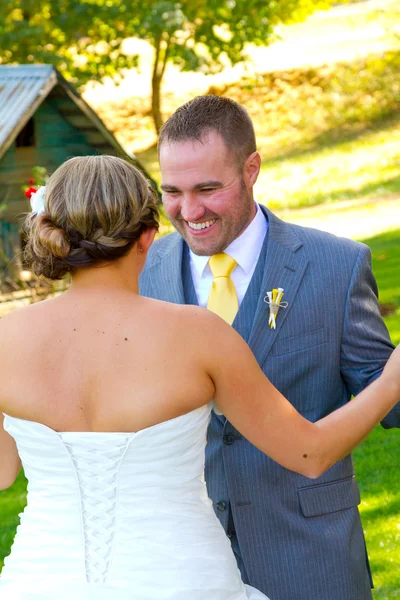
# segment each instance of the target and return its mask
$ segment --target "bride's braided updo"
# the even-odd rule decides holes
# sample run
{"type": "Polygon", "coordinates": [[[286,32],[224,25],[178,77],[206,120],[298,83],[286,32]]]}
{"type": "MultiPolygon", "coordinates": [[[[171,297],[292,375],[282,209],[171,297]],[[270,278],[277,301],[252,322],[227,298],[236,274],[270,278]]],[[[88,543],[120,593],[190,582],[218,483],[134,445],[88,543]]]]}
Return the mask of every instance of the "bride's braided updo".
{"type": "Polygon", "coordinates": [[[50,279],[60,279],[67,273],[105,261],[109,262],[125,255],[139,238],[143,231],[149,228],[158,228],[158,215],[156,194],[142,173],[123,159],[112,156],[84,156],[70,159],[60,166],[49,179],[46,185],[45,212],[27,217],[25,224],[27,234],[26,257],[36,275],[42,275],[50,279]]]}

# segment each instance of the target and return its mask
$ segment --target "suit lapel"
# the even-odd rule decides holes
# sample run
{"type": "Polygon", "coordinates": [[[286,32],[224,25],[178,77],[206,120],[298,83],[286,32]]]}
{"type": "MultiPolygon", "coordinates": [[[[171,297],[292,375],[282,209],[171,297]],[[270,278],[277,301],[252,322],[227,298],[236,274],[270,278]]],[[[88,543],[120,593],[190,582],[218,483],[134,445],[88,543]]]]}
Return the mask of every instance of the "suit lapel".
{"type": "Polygon", "coordinates": [[[296,295],[309,262],[298,251],[302,245],[293,227],[277,218],[266,209],[262,207],[263,211],[268,217],[269,224],[266,243],[266,255],[264,273],[259,294],[252,330],[248,343],[260,365],[264,363],[273,345],[276,341],[293,304],[296,300],[296,295]],[[268,325],[269,307],[264,300],[268,291],[281,286],[284,290],[284,299],[288,304],[286,309],[280,308],[276,321],[276,329],[270,329],[268,325]]]}
{"type": "Polygon", "coordinates": [[[190,263],[190,254],[188,245],[185,242],[183,245],[182,264],[182,268],[181,272],[185,302],[185,304],[194,305],[198,305],[198,300],[196,292],[193,281],[190,263]]]}

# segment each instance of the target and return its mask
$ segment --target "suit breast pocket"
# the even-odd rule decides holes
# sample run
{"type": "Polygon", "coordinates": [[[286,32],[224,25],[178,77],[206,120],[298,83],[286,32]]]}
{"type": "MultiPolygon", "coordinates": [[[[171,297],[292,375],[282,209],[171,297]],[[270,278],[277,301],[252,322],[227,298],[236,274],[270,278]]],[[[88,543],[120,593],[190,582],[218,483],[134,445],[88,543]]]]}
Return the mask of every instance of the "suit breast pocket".
{"type": "Polygon", "coordinates": [[[283,338],[278,337],[271,350],[271,356],[275,357],[295,352],[299,352],[328,343],[328,332],[327,328],[323,327],[318,329],[311,331],[283,338]]]}
{"type": "Polygon", "coordinates": [[[315,517],[355,507],[360,503],[360,495],[357,483],[354,477],[350,477],[345,479],[317,485],[297,489],[301,511],[304,517],[315,517]]]}

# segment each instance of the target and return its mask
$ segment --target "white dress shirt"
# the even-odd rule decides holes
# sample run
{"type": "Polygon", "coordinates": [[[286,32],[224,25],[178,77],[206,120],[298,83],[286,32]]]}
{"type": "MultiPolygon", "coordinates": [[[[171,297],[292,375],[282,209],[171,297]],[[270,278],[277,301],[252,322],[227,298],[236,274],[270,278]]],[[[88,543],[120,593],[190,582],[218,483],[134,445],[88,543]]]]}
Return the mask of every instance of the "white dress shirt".
{"type": "MultiPolygon", "coordinates": [[[[235,286],[238,298],[239,307],[244,297],[253,274],[264,242],[268,227],[268,223],[263,213],[256,203],[257,210],[256,215],[239,237],[234,240],[224,251],[236,261],[237,265],[231,273],[231,277],[235,286]]],[[[209,264],[209,256],[199,256],[195,254],[190,249],[190,264],[192,277],[199,304],[202,308],[207,306],[208,298],[211,288],[213,277],[209,264]]]]}

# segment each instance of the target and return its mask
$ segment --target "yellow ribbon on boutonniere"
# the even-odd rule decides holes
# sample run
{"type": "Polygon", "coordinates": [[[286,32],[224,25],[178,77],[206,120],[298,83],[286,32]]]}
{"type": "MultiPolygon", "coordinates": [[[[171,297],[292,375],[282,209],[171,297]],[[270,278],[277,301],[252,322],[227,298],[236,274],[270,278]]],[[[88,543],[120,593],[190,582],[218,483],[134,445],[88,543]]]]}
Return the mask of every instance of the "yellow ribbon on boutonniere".
{"type": "Polygon", "coordinates": [[[265,296],[264,300],[269,306],[270,312],[269,319],[268,323],[271,329],[276,329],[276,319],[280,308],[287,308],[289,302],[282,302],[284,294],[284,288],[275,288],[271,291],[267,292],[267,296],[265,296]]]}

